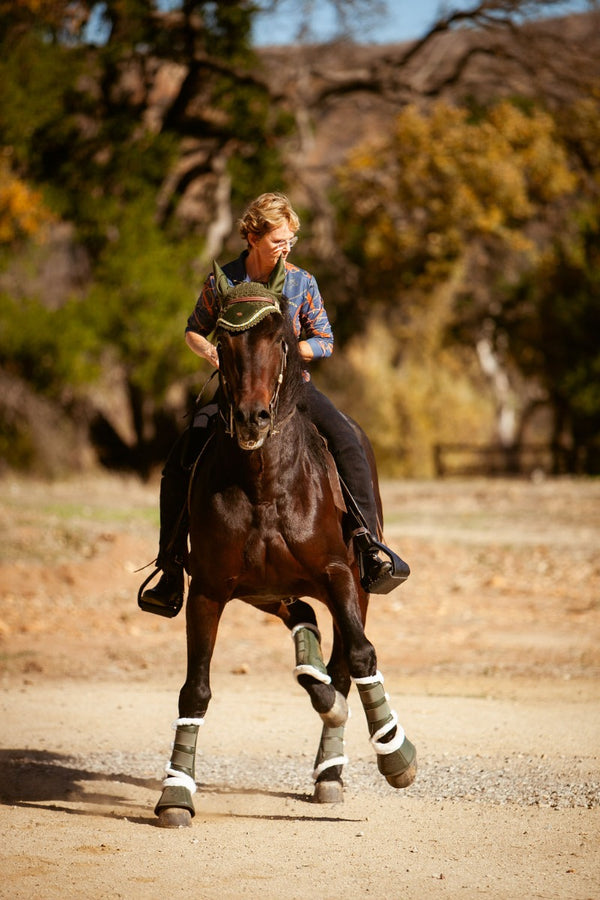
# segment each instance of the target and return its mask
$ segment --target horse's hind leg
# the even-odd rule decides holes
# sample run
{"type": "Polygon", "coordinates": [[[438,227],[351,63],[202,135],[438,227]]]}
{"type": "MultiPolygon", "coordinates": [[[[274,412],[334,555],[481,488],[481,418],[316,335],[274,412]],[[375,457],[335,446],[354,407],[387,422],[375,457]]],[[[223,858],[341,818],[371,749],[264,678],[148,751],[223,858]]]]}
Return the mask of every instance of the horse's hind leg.
{"type": "Polygon", "coordinates": [[[371,742],[377,754],[378,769],[393,788],[406,788],[414,781],[417,772],[416,749],[406,736],[403,729],[398,723],[396,712],[390,708],[388,696],[383,687],[383,677],[378,670],[375,675],[354,679],[367,719],[371,742]]]}
{"type": "Polygon", "coordinates": [[[347,719],[347,709],[344,696],[339,696],[323,660],[320,643],[320,635],[314,611],[310,605],[304,601],[296,598],[291,598],[285,603],[276,603],[260,608],[280,618],[291,632],[294,643],[296,663],[293,673],[299,683],[308,693],[313,707],[327,724],[337,726],[347,719]]]}
{"type": "Polygon", "coordinates": [[[334,597],[342,599],[334,605],[334,620],[341,634],[349,672],[357,687],[366,716],[372,745],[376,752],[378,768],[390,785],[396,788],[406,788],[415,780],[417,769],[415,748],[406,736],[403,728],[399,725],[396,713],[390,708],[388,696],[383,687],[383,677],[378,670],[375,649],[364,633],[365,611],[346,601],[353,593],[344,589],[343,579],[332,579],[332,587],[336,588],[334,597]]]}
{"type": "Polygon", "coordinates": [[[312,608],[303,601],[298,601],[288,606],[289,618],[286,623],[290,629],[295,648],[295,665],[293,673],[299,683],[308,693],[313,707],[320,715],[325,725],[335,728],[345,723],[348,713],[345,696],[338,691],[324,662],[321,649],[321,637],[312,608]]]}
{"type": "Polygon", "coordinates": [[[344,754],[344,731],[348,713],[346,698],[351,683],[342,655],[339,651],[339,640],[334,636],[334,648],[330,662],[330,666],[326,667],[322,655],[319,632],[314,612],[311,606],[302,600],[297,599],[288,603],[270,606],[265,610],[278,616],[291,631],[295,649],[295,661],[294,676],[309,695],[312,704],[323,720],[322,732],[313,772],[315,783],[314,801],[324,803],[343,802],[342,768],[347,760],[344,754]]]}

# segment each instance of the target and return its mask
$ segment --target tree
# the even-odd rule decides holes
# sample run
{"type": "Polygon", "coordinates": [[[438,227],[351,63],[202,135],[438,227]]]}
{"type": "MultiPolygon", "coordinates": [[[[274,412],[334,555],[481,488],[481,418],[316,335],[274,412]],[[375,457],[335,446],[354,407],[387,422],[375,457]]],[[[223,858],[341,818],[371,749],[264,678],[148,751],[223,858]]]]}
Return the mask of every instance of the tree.
{"type": "Polygon", "coordinates": [[[574,243],[569,254],[571,264],[553,250],[557,235],[565,228],[575,202],[578,179],[554,119],[548,113],[503,102],[471,115],[469,110],[438,102],[424,112],[410,105],[397,118],[391,137],[357,148],[339,173],[340,234],[350,257],[363,276],[365,302],[351,298],[364,318],[378,306],[398,336],[399,361],[413,360],[416,351],[406,340],[416,335],[443,282],[453,282],[453,312],[446,324],[445,344],[459,342],[478,355],[496,393],[498,436],[508,447],[520,437],[519,420],[539,398],[540,382],[555,411],[559,430],[564,428],[567,410],[572,435],[576,408],[586,404],[590,424],[593,389],[583,388],[598,366],[596,350],[582,339],[592,322],[596,290],[591,278],[590,241],[579,235],[579,301],[562,302],[550,286],[560,273],[572,275],[574,243]],[[563,322],[565,307],[570,309],[571,352],[552,353],[548,332],[563,322]],[[578,376],[573,369],[575,354],[579,354],[578,376]],[[530,315],[534,296],[535,316],[530,315]]]}
{"type": "MultiPolygon", "coordinates": [[[[4,87],[0,101],[0,141],[10,155],[15,174],[4,180],[0,197],[0,223],[13,251],[17,232],[32,233],[42,209],[51,208],[58,219],[75,223],[78,242],[88,253],[92,278],[88,290],[56,310],[44,310],[44,297],[30,296],[21,284],[15,297],[5,299],[0,315],[7,326],[1,345],[12,371],[58,401],[86,394],[93,429],[101,433],[102,458],[147,471],[156,459],[164,459],[175,425],[165,413],[166,387],[189,373],[192,360],[183,343],[183,328],[206,261],[203,251],[216,252],[215,241],[202,241],[214,198],[230,219],[232,178],[241,192],[247,179],[279,179],[280,166],[271,137],[281,127],[262,87],[252,73],[253,60],[247,39],[252,8],[248,3],[187,3],[174,15],[158,14],[154,3],[138,0],[106,2],[104,9],[105,39],[98,47],[85,44],[85,27],[94,4],[61,2],[35,3],[31,0],[10,11],[0,5],[0,21],[8,26],[0,42],[0,76],[4,87]],[[88,378],[108,367],[118,372],[130,407],[132,445],[124,446],[108,414],[93,411],[93,394],[82,385],[78,363],[84,346],[88,378]],[[167,85],[167,102],[157,120],[156,78],[173,59],[178,59],[174,86],[167,85]],[[35,315],[42,331],[15,342],[15,328],[27,313],[35,315]],[[190,181],[196,184],[194,220],[178,202],[190,181]],[[68,353],[67,336],[74,344],[68,353]]],[[[14,253],[5,257],[5,265],[14,264],[14,253]]]]}
{"type": "MultiPolygon", "coordinates": [[[[72,222],[89,261],[90,285],[64,304],[88,333],[88,354],[105,371],[118,367],[126,385],[134,436],[125,456],[136,465],[148,465],[152,454],[160,458],[167,383],[188,378],[188,368],[175,349],[184,314],[212,257],[221,255],[230,238],[236,213],[250,196],[268,188],[292,189],[305,205],[306,262],[313,257],[318,275],[327,267],[344,287],[369,284],[369,272],[358,269],[369,260],[348,232],[349,262],[335,246],[327,160],[321,170],[303,165],[312,127],[331,105],[346,97],[375,97],[394,115],[409,102],[447,92],[481,74],[480,59],[492,70],[495,60],[534,83],[533,50],[552,53],[563,34],[544,29],[546,50],[530,26],[513,26],[554,7],[552,2],[483,0],[467,12],[451,10],[439,19],[419,42],[370,56],[370,63],[358,71],[351,46],[347,72],[334,71],[321,47],[298,54],[299,77],[274,54],[258,56],[251,46],[251,24],[258,10],[271,8],[274,3],[181,1],[165,11],[155,0],[34,0],[0,1],[0,145],[6,149],[13,200],[24,189],[32,212],[48,208],[60,223],[72,222]],[[442,64],[430,66],[431,56],[449,35],[442,64]]],[[[64,367],[70,355],[59,348],[47,353],[46,384],[57,388],[55,397],[72,396],[69,380],[80,389],[76,368],[70,377],[64,367]]],[[[500,243],[516,255],[507,238],[519,234],[518,190],[514,190],[515,211],[498,225],[502,235],[488,221],[489,248],[481,238],[478,245],[493,262],[500,243]]],[[[451,270],[454,234],[443,235],[442,245],[424,261],[431,284],[451,270]]],[[[593,70],[590,66],[554,66],[551,82],[556,96],[593,70]]],[[[347,24],[356,13],[377,7],[371,0],[337,0],[331,4],[347,24]]],[[[343,293],[332,287],[327,304],[336,321],[338,343],[351,335],[340,326],[344,306],[343,293]]],[[[44,302],[20,282],[10,306],[16,319],[15,306],[44,302]]],[[[103,423],[104,444],[119,444],[107,421],[103,423]]],[[[10,229],[15,236],[23,224],[11,212],[10,229]]],[[[359,227],[350,203],[348,226],[359,227]]],[[[16,258],[13,245],[3,264],[16,258]]],[[[55,335],[62,334],[57,310],[55,335]]],[[[501,83],[511,92],[510,78],[501,83]]]]}
{"type": "Polygon", "coordinates": [[[556,470],[600,472],[600,356],[597,338],[600,326],[600,98],[598,89],[593,95],[568,106],[558,118],[559,131],[577,175],[576,200],[564,218],[563,227],[554,231],[550,244],[534,266],[507,292],[503,306],[497,311],[496,326],[498,334],[510,336],[510,348],[520,368],[538,387],[537,395],[525,410],[522,431],[542,406],[552,411],[552,443],[557,449],[556,470]]]}

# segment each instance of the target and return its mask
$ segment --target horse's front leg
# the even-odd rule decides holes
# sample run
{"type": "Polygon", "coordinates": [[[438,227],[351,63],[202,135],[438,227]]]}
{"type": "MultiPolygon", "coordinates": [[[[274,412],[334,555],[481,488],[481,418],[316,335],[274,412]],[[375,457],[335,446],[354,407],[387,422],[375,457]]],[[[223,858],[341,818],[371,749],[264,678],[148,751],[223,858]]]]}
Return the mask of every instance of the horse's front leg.
{"type": "Polygon", "coordinates": [[[186,610],[188,663],[186,680],[180,692],[179,701],[179,716],[173,726],[176,732],[171,757],[166,767],[166,777],[163,782],[163,791],[155,809],[160,827],[189,827],[195,811],[192,797],[196,790],[195,775],[196,742],[199,729],[203,722],[211,698],[210,681],[210,665],[220,618],[225,605],[195,593],[192,580],[186,610]]]}
{"type": "MultiPolygon", "coordinates": [[[[348,761],[345,751],[345,721],[337,726],[324,721],[314,765],[313,777],[315,782],[314,801],[321,803],[343,803],[343,767],[348,761]]],[[[346,700],[350,689],[351,681],[344,656],[342,643],[338,629],[334,624],[333,648],[327,666],[327,670],[338,695],[346,700]]]]}
{"type": "Polygon", "coordinates": [[[344,648],[349,673],[357,687],[367,720],[371,743],[377,755],[378,768],[390,785],[396,788],[407,788],[416,778],[416,750],[399,724],[396,712],[390,707],[389,698],[383,687],[383,677],[378,670],[375,649],[365,635],[363,622],[364,618],[360,611],[356,583],[350,572],[345,573],[336,568],[331,571],[330,576],[332,613],[339,629],[344,648]]]}

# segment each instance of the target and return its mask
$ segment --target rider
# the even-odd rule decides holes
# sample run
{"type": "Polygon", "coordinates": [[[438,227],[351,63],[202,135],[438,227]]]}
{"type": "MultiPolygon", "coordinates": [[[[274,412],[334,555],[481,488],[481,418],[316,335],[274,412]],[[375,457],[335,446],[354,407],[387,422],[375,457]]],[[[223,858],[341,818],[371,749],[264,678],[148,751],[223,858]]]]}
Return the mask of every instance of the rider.
{"type": "MultiPolygon", "coordinates": [[[[287,300],[302,359],[306,362],[331,355],[333,347],[332,331],[316,280],[312,275],[288,262],[288,255],[296,243],[300,222],[287,197],[279,193],[264,193],[251,203],[239,221],[239,230],[248,247],[240,256],[222,268],[231,285],[247,282],[266,284],[279,259],[283,256],[286,272],[283,293],[287,300]]],[[[408,576],[408,565],[373,539],[377,534],[377,511],[369,465],[362,447],[350,423],[323,394],[316,389],[305,370],[307,412],[319,431],[326,439],[341,476],[355,501],[366,525],[355,532],[355,546],[359,555],[363,587],[371,593],[385,593],[408,576]],[[394,560],[394,564],[378,555],[379,547],[394,560]]],[[[213,406],[200,410],[193,424],[173,447],[163,470],[160,493],[161,530],[156,565],[163,573],[156,587],[141,592],[141,606],[161,614],[174,615],[182,605],[184,581],[183,571],[187,542],[187,494],[190,468],[207,440],[212,416],[217,409],[213,406]]],[[[219,368],[217,349],[207,338],[214,330],[218,313],[218,303],[214,275],[207,278],[187,325],[185,339],[191,350],[219,368]]]]}

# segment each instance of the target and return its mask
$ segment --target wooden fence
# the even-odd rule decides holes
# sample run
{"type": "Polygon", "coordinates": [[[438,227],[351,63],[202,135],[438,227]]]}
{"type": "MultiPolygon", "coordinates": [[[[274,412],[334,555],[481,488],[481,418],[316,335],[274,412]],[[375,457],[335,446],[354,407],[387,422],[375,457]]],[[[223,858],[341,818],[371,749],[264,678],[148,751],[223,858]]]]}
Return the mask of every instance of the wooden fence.
{"type": "Polygon", "coordinates": [[[477,445],[465,443],[442,443],[434,446],[434,464],[437,477],[460,476],[525,476],[565,474],[572,471],[572,460],[565,448],[552,446],[547,444],[524,444],[513,447],[505,447],[497,445],[477,445]]]}

